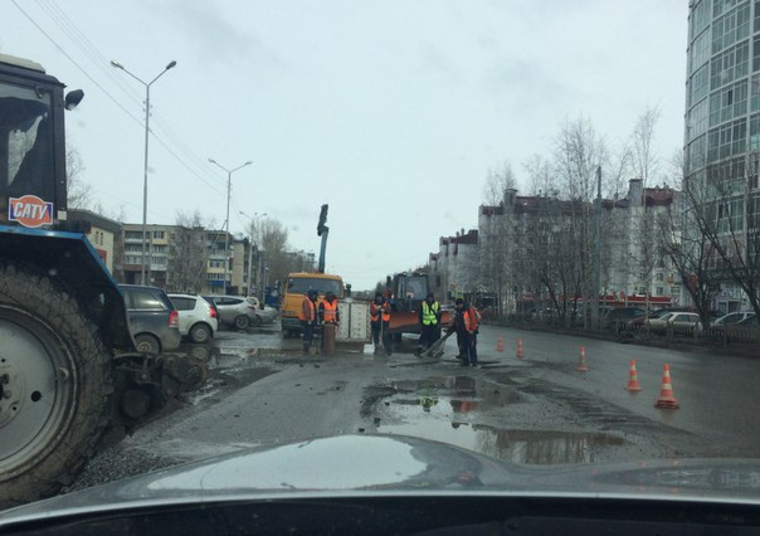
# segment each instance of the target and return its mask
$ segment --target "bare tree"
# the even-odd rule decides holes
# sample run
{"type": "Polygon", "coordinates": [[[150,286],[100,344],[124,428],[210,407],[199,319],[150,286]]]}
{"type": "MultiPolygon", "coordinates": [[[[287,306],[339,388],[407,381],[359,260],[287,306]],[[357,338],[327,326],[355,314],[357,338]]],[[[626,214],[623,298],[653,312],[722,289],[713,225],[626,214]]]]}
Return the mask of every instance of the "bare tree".
{"type": "Polygon", "coordinates": [[[760,196],[757,192],[759,152],[751,152],[746,158],[729,161],[708,169],[706,177],[693,176],[686,181],[684,190],[692,216],[692,220],[701,239],[710,242],[711,268],[720,280],[733,282],[743,291],[755,313],[760,315],[760,196]]]}
{"type": "MultiPolygon", "coordinates": [[[[608,159],[608,152],[606,143],[587,118],[581,116],[574,120],[565,122],[555,140],[555,168],[558,175],[561,192],[570,203],[568,207],[571,212],[568,223],[570,234],[564,244],[570,243],[576,245],[568,254],[567,265],[575,267],[572,275],[573,287],[578,287],[578,293],[571,297],[574,299],[579,295],[583,296],[585,304],[584,310],[588,311],[592,292],[592,262],[593,242],[592,238],[593,210],[592,202],[596,195],[596,169],[608,159]]],[[[587,327],[588,315],[584,315],[584,326],[587,327]]],[[[565,293],[564,300],[571,298],[565,293]]]]}
{"type": "Polygon", "coordinates": [[[167,268],[167,288],[176,292],[182,292],[197,293],[201,292],[207,269],[207,252],[205,240],[206,232],[201,213],[197,209],[192,213],[177,211],[175,219],[175,236],[169,258],[169,264],[167,268]]]}
{"type": "Polygon", "coordinates": [[[490,169],[487,174],[483,190],[483,198],[485,203],[491,205],[496,205],[504,200],[505,191],[509,189],[517,189],[517,181],[509,161],[505,160],[494,168],[490,169]]]}
{"type": "Polygon", "coordinates": [[[472,286],[477,292],[495,295],[498,315],[505,315],[509,296],[513,296],[517,292],[516,287],[514,263],[516,259],[514,244],[515,235],[513,227],[515,222],[514,213],[514,204],[516,192],[516,179],[509,161],[505,161],[495,168],[488,171],[483,191],[485,205],[481,207],[481,221],[479,227],[479,259],[473,260],[471,268],[475,275],[472,286]]]}
{"type": "Polygon", "coordinates": [[[291,251],[288,242],[288,232],[283,223],[274,218],[266,218],[259,221],[251,221],[249,230],[254,241],[263,256],[258,268],[260,282],[263,276],[262,272],[266,266],[269,270],[269,279],[272,283],[277,280],[284,281],[289,273],[295,271],[300,271],[302,267],[298,255],[291,251]]]}
{"type": "Polygon", "coordinates": [[[79,153],[74,146],[68,145],[66,153],[66,169],[67,191],[67,205],[69,210],[81,209],[85,209],[89,208],[92,202],[92,189],[90,185],[84,181],[82,174],[85,168],[79,153]]]}
{"type": "Polygon", "coordinates": [[[663,252],[671,261],[680,279],[685,286],[691,298],[704,326],[708,326],[710,322],[710,313],[713,298],[718,288],[718,275],[710,266],[711,261],[715,256],[716,252],[714,246],[699,233],[692,232],[700,227],[693,206],[684,211],[673,209],[660,216],[659,229],[659,244],[663,252]]]}
{"type": "Polygon", "coordinates": [[[653,107],[648,107],[638,118],[633,131],[632,136],[633,169],[637,176],[642,179],[644,188],[648,187],[651,181],[659,170],[659,158],[654,149],[654,140],[656,127],[661,115],[661,111],[658,105],[653,107]]]}
{"type": "Polygon", "coordinates": [[[542,156],[538,154],[534,154],[527,160],[523,164],[523,168],[526,172],[528,176],[529,187],[528,191],[529,195],[539,197],[543,196],[550,197],[556,197],[559,193],[555,178],[556,176],[553,170],[553,164],[542,156]]]}

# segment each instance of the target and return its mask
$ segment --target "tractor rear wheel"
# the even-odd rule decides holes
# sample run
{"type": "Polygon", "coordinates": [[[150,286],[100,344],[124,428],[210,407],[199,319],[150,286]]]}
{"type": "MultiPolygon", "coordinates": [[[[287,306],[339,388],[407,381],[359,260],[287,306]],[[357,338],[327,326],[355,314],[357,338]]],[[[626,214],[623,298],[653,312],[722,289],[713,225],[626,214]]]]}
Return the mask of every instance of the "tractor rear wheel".
{"type": "Polygon", "coordinates": [[[0,508],[31,501],[51,495],[74,480],[96,448],[110,419],[112,409],[113,379],[113,358],[101,341],[94,322],[88,320],[76,300],[46,277],[12,264],[0,265],[0,371],[0,508]]]}

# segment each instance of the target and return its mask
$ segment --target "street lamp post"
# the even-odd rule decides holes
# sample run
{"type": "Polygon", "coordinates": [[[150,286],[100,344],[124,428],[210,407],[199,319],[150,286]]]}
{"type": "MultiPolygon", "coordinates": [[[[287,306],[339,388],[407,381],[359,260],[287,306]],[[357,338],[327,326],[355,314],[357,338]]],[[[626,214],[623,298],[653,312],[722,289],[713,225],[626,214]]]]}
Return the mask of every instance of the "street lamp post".
{"type": "MultiPolygon", "coordinates": [[[[239,211],[239,215],[240,214],[248,218],[251,222],[250,243],[249,248],[248,267],[247,271],[248,291],[248,295],[250,295],[251,289],[252,268],[253,238],[253,223],[255,219],[263,217],[268,215],[266,213],[262,214],[255,213],[254,216],[250,216],[243,211],[239,211]]],[[[261,255],[261,251],[259,251],[259,255],[261,255]]]]}
{"type": "Polygon", "coordinates": [[[142,231],[141,275],[141,284],[146,285],[146,258],[147,236],[147,193],[148,171],[149,142],[150,94],[150,86],[169,70],[176,66],[177,61],[171,61],[157,76],[147,83],[126,69],[124,66],[117,62],[111,61],[112,66],[122,70],[140,83],[145,86],[146,90],[145,111],[145,137],[144,160],[143,208],[142,231]]]}
{"type": "Polygon", "coordinates": [[[227,281],[229,269],[229,217],[231,188],[231,179],[232,173],[244,167],[252,164],[252,161],[248,161],[238,167],[231,169],[226,168],[210,157],[208,161],[227,172],[228,177],[227,184],[227,202],[225,228],[225,267],[223,285],[223,295],[227,295],[227,281]]]}

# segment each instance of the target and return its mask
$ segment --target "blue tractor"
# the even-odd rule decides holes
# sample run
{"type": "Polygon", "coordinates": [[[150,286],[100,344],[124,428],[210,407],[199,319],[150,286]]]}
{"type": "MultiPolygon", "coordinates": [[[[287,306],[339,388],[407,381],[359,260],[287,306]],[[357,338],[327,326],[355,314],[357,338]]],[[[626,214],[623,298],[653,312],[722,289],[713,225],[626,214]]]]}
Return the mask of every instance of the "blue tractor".
{"type": "Polygon", "coordinates": [[[87,225],[67,219],[67,187],[64,111],[77,105],[84,95],[79,89],[64,95],[64,85],[34,62],[0,55],[0,508],[51,495],[75,478],[101,442],[106,430],[133,425],[182,390],[183,372],[176,356],[138,354],[129,327],[124,300],[116,284],[85,236],[87,225]]]}

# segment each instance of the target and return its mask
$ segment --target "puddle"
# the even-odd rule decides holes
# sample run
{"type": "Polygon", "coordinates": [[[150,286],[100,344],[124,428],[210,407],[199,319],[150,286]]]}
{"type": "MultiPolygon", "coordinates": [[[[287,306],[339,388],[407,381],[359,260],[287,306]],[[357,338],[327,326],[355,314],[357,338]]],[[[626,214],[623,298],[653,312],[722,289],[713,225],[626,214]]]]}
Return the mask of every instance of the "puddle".
{"type": "Polygon", "coordinates": [[[624,445],[624,440],[615,436],[599,433],[580,433],[553,431],[515,430],[501,430],[485,425],[472,425],[454,420],[448,421],[436,418],[420,419],[413,423],[394,425],[382,425],[377,428],[379,433],[407,435],[434,440],[461,447],[496,458],[521,464],[565,464],[593,462],[597,453],[603,448],[624,445]]]}
{"type": "Polygon", "coordinates": [[[597,454],[605,448],[623,445],[625,441],[618,437],[602,433],[501,429],[472,422],[494,412],[506,413],[510,405],[521,403],[522,397],[513,388],[466,376],[430,377],[425,380],[403,380],[387,387],[380,406],[387,411],[394,420],[401,420],[404,424],[378,424],[377,432],[381,433],[407,435],[440,441],[485,454],[495,458],[526,464],[556,464],[592,462],[597,454]]]}

